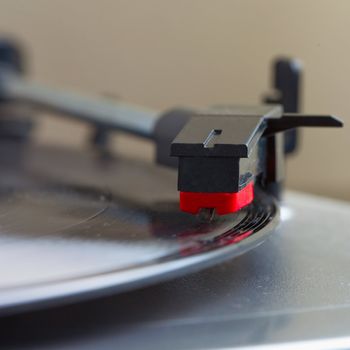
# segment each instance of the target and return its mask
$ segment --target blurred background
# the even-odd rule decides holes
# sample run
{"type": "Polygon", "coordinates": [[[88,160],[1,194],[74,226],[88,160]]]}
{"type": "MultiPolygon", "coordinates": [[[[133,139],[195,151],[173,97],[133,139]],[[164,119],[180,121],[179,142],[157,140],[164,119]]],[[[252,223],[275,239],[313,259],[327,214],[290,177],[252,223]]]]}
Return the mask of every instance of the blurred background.
{"type": "MultiPolygon", "coordinates": [[[[0,0],[0,35],[14,38],[22,42],[28,54],[28,69],[31,77],[44,83],[122,99],[156,109],[163,109],[180,105],[201,107],[219,103],[256,104],[270,87],[270,66],[273,59],[279,55],[299,58],[304,64],[302,111],[309,113],[330,113],[342,117],[347,125],[350,121],[350,39],[350,0],[295,0],[291,1],[271,0],[173,0],[94,0],[0,0]]],[[[289,160],[287,182],[289,188],[350,200],[350,129],[346,126],[342,129],[305,129],[302,134],[301,152],[289,160]]],[[[89,130],[78,123],[45,116],[37,133],[38,142],[63,143],[68,146],[82,146],[89,130]]],[[[152,158],[152,146],[132,138],[116,135],[115,146],[119,152],[127,152],[136,157],[152,158]]]]}

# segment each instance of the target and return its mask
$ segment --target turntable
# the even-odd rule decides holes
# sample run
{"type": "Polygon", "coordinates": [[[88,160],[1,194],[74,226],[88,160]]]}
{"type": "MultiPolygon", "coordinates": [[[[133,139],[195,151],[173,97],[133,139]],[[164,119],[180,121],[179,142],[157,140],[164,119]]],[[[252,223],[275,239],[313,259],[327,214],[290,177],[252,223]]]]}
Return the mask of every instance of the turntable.
{"type": "Polygon", "coordinates": [[[276,96],[267,98],[263,106],[214,106],[204,110],[176,109],[160,113],[122,103],[70,93],[31,82],[24,76],[22,54],[14,43],[3,40],[0,46],[0,94],[1,98],[0,139],[0,307],[1,343],[4,347],[55,348],[216,349],[246,347],[269,348],[350,348],[348,325],[350,320],[349,299],[350,273],[347,268],[350,259],[348,251],[349,204],[292,192],[284,193],[284,159],[295,150],[297,141],[296,127],[341,127],[342,122],[333,116],[297,115],[300,71],[294,60],[278,60],[274,67],[276,96]],[[37,145],[30,136],[36,121],[32,115],[39,109],[77,119],[93,126],[94,131],[90,146],[82,151],[63,147],[37,145]],[[156,145],[155,163],[115,155],[109,146],[109,135],[115,131],[144,137],[156,145]]]}

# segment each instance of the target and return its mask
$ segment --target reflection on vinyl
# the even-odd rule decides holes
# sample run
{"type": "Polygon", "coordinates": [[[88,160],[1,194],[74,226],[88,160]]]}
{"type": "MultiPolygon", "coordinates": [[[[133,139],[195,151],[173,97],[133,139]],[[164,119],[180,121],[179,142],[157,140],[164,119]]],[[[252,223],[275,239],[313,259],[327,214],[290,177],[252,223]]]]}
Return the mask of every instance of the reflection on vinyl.
{"type": "Polygon", "coordinates": [[[99,160],[94,157],[82,158],[78,155],[76,163],[71,153],[63,158],[63,162],[57,163],[57,158],[63,152],[51,151],[41,154],[35,151],[29,151],[27,161],[22,169],[20,179],[16,170],[6,165],[7,172],[3,172],[0,193],[0,306],[2,311],[13,310],[21,306],[32,307],[44,302],[52,302],[122,291],[146,285],[199,269],[238,255],[260,243],[274,227],[278,213],[274,201],[261,193],[257,193],[255,201],[249,206],[237,213],[220,217],[193,216],[179,211],[171,172],[134,161],[99,160]],[[135,171],[136,166],[142,183],[127,187],[125,181],[133,181],[122,174],[135,171]],[[143,192],[133,196],[133,189],[146,184],[149,193],[143,192]],[[48,158],[52,159],[52,166],[47,166],[48,158]],[[170,195],[164,196],[166,187],[170,195]],[[82,174],[80,179],[76,178],[77,173],[82,174]],[[41,164],[46,164],[44,170],[41,164]]]}

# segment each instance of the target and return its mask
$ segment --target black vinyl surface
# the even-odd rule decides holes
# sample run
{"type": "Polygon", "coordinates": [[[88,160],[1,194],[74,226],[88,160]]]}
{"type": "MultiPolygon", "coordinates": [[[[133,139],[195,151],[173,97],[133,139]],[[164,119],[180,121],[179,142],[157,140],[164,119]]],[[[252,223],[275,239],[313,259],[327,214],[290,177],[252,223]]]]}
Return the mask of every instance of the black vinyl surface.
{"type": "Polygon", "coordinates": [[[0,313],[9,313],[117,293],[155,283],[204,268],[219,262],[239,255],[261,243],[277,224],[278,210],[274,201],[262,193],[257,192],[253,203],[237,213],[218,217],[206,212],[196,216],[179,212],[176,187],[176,175],[173,171],[145,163],[87,151],[83,152],[30,145],[3,144],[0,183],[0,267],[0,313]]]}

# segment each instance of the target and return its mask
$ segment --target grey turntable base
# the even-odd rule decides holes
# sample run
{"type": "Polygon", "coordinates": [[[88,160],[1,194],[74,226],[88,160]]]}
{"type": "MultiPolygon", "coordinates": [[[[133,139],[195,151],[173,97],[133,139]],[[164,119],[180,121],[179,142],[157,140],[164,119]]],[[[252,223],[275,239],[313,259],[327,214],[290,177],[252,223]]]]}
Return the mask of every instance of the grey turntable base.
{"type": "Polygon", "coordinates": [[[350,252],[349,248],[350,204],[296,193],[288,192],[282,212],[283,222],[278,231],[257,248],[237,258],[204,271],[129,293],[49,310],[45,310],[3,318],[0,322],[2,332],[1,345],[43,349],[96,349],[111,348],[134,349],[225,349],[253,347],[259,349],[345,349],[350,347],[350,252]],[[20,334],[13,329],[22,329],[20,334]]]}

